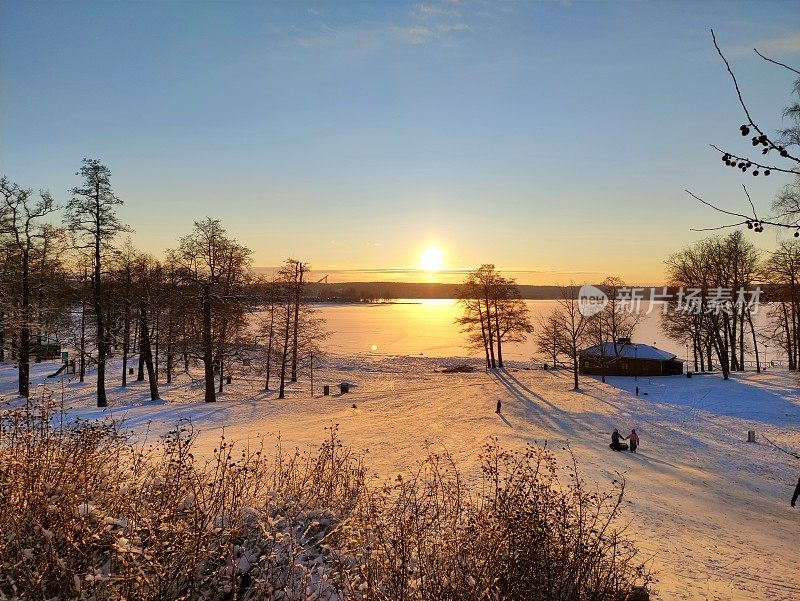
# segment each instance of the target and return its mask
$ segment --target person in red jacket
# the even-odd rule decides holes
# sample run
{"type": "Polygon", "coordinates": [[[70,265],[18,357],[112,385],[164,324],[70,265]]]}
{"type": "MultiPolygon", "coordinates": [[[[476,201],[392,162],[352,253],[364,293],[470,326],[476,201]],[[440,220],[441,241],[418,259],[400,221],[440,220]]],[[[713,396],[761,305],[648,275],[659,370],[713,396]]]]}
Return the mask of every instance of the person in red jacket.
{"type": "Polygon", "coordinates": [[[631,452],[635,453],[636,449],[639,445],[639,438],[637,433],[635,429],[632,429],[629,435],[626,439],[629,440],[630,444],[629,448],[631,452]]]}

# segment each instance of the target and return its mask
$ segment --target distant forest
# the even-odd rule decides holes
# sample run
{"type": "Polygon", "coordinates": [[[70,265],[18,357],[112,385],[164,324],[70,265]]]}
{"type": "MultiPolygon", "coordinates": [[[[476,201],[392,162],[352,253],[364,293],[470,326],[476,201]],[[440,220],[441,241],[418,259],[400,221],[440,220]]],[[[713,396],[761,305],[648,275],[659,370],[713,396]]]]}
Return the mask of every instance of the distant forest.
{"type": "MultiPolygon", "coordinates": [[[[394,282],[348,282],[344,283],[307,283],[307,294],[309,298],[325,302],[383,302],[394,301],[398,299],[458,299],[462,284],[394,282]]],[[[552,300],[560,298],[561,290],[560,286],[536,285],[519,285],[519,290],[523,299],[536,300],[552,300]]]]}

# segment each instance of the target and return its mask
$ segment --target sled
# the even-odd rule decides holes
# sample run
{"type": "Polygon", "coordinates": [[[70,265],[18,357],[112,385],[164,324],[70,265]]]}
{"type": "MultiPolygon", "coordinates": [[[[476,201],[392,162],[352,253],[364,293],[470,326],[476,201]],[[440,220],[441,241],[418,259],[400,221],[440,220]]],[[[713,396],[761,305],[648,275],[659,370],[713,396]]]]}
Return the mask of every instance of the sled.
{"type": "Polygon", "coordinates": [[[615,447],[612,442],[610,445],[609,443],[609,447],[613,450],[619,451],[628,450],[629,447],[627,443],[620,443],[618,447],[615,447]]]}

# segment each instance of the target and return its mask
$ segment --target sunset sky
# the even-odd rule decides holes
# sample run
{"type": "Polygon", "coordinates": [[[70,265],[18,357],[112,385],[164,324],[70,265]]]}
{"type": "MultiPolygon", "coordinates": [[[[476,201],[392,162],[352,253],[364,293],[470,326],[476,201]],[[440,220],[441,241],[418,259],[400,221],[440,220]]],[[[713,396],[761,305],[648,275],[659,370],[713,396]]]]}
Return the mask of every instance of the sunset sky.
{"type": "MultiPolygon", "coordinates": [[[[126,204],[120,214],[135,230],[134,243],[158,255],[206,215],[221,219],[231,234],[253,249],[256,266],[267,267],[293,255],[340,280],[391,279],[415,280],[459,278],[459,269],[491,261],[528,284],[599,280],[611,273],[644,284],[661,282],[664,256],[701,235],[688,229],[720,224],[720,216],[700,206],[684,192],[685,187],[712,201],[744,209],[743,182],[763,208],[786,180],[776,175],[757,178],[724,168],[709,142],[746,152],[750,143],[737,132],[743,120],[730,80],[711,42],[712,26],[736,71],[753,114],[770,132],[781,127],[781,110],[790,102],[791,74],[754,56],[752,48],[795,66],[800,62],[800,13],[796,2],[564,2],[229,2],[57,2],[0,2],[0,173],[27,187],[49,189],[63,205],[83,157],[99,157],[112,168],[114,188],[126,204]]],[[[757,238],[766,247],[775,242],[769,230],[757,238]]]]}

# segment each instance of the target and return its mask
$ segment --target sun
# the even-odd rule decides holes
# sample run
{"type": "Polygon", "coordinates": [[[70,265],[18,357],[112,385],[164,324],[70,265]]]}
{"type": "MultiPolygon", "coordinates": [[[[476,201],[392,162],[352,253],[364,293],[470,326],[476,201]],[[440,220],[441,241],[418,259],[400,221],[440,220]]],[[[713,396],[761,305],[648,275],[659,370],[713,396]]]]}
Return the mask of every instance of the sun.
{"type": "Polygon", "coordinates": [[[420,256],[420,266],[426,271],[438,271],[443,267],[444,256],[441,250],[436,245],[428,245],[422,252],[420,256]]]}

